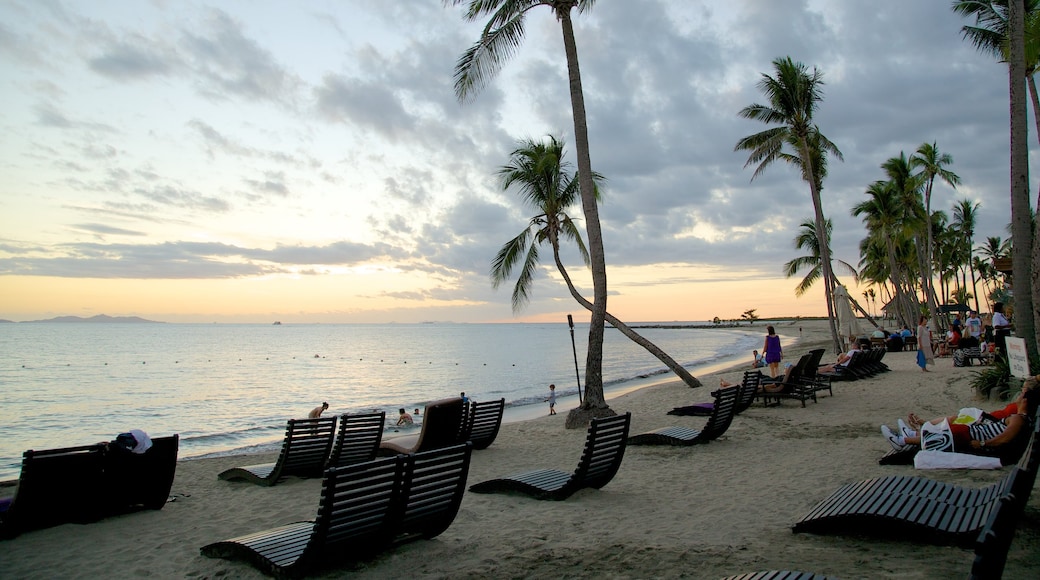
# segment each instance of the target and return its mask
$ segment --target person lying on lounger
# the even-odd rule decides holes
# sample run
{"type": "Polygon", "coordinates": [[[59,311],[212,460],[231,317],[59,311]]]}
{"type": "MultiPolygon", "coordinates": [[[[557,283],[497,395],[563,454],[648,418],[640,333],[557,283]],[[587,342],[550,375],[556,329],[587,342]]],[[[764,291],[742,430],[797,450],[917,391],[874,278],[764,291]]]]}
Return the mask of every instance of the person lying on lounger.
{"type": "Polygon", "coordinates": [[[832,364],[819,367],[817,373],[831,373],[839,368],[843,368],[848,365],[854,354],[855,353],[860,351],[860,347],[858,342],[856,342],[851,345],[851,349],[846,353],[840,354],[836,362],[832,364]]]}
{"type": "MultiPolygon", "coordinates": [[[[960,452],[970,452],[982,454],[1000,454],[1001,448],[1015,441],[1019,434],[1028,434],[1040,400],[1040,376],[1028,378],[1024,382],[1019,396],[1005,407],[983,415],[975,423],[968,424],[958,421],[960,414],[948,417],[939,417],[928,422],[932,424],[939,424],[947,420],[953,437],[954,449],[960,452]]],[[[920,430],[924,422],[916,415],[912,413],[908,416],[908,423],[898,420],[901,433],[896,434],[886,425],[882,425],[881,430],[883,435],[895,449],[900,449],[906,445],[921,445],[920,430]]]]}

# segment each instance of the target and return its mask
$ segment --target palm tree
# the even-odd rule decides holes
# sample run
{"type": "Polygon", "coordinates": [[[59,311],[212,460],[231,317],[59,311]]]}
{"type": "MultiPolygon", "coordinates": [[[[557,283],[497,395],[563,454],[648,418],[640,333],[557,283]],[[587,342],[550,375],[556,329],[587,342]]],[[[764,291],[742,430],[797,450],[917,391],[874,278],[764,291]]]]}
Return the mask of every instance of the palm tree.
{"type": "Polygon", "coordinates": [[[581,14],[591,10],[596,0],[443,0],[446,5],[457,6],[467,4],[464,19],[471,22],[489,17],[480,37],[458,60],[454,72],[456,96],[463,102],[483,88],[499,70],[503,62],[516,52],[524,37],[525,18],[530,10],[540,6],[550,7],[561,27],[567,66],[577,156],[579,187],[588,238],[594,296],[589,331],[586,371],[586,395],[581,407],[571,411],[566,420],[567,428],[583,428],[592,417],[614,415],[604,398],[602,368],[604,328],[607,300],[607,283],[603,242],[590,155],[586,114],[571,12],[576,7],[581,14]]]}
{"type": "Polygon", "coordinates": [[[967,285],[966,276],[961,276],[964,281],[963,286],[969,289],[970,293],[975,297],[975,310],[978,311],[979,307],[978,299],[975,290],[976,275],[972,257],[974,245],[974,236],[978,210],[981,204],[977,202],[973,204],[969,199],[963,199],[954,206],[954,226],[960,232],[963,245],[963,258],[971,275],[971,287],[967,285]]]}
{"type": "MultiPolygon", "coordinates": [[[[498,170],[503,192],[515,186],[524,202],[541,212],[530,220],[528,227],[501,248],[492,263],[491,273],[492,283],[496,289],[511,278],[513,270],[519,265],[520,269],[512,296],[513,312],[518,312],[527,304],[539,259],[538,246],[547,242],[552,249],[555,263],[571,294],[579,303],[591,311],[592,305],[576,289],[560,257],[560,238],[575,242],[586,267],[590,260],[578,228],[565,210],[579,201],[578,180],[569,171],[569,164],[564,161],[564,143],[550,134],[546,142],[523,140],[511,154],[510,162],[498,170]]],[[[605,319],[623,334],[655,356],[692,388],[702,384],[683,367],[653,343],[607,312],[605,319]]],[[[593,172],[594,183],[601,184],[604,177],[593,172]]]]}
{"type": "Polygon", "coordinates": [[[962,15],[975,17],[977,26],[962,28],[965,38],[969,39],[981,50],[997,54],[1000,59],[1009,65],[1011,154],[1011,195],[1013,236],[1018,251],[1012,254],[1016,334],[1034,338],[1026,342],[1028,355],[1032,359],[1037,358],[1039,337],[1034,318],[1033,303],[1040,300],[1040,296],[1033,297],[1034,289],[1040,293],[1040,246],[1034,247],[1028,180],[1028,137],[1025,84],[1029,86],[1040,139],[1040,102],[1033,77],[1040,59],[1040,0],[995,0],[988,2],[975,1],[954,3],[954,10],[962,15]]]}
{"type": "MultiPolygon", "coordinates": [[[[821,278],[822,262],[820,255],[820,245],[816,233],[815,222],[811,219],[806,219],[800,225],[799,231],[794,240],[795,249],[810,251],[809,255],[799,257],[785,263],[783,267],[785,276],[789,278],[796,276],[803,269],[809,270],[795,289],[795,295],[799,297],[803,295],[821,278]]],[[[858,275],[854,267],[842,260],[838,260],[838,264],[844,268],[858,283],[858,275]]],[[[825,224],[829,242],[832,229],[832,222],[828,219],[825,224]]],[[[832,302],[828,301],[828,316],[833,318],[832,302]]],[[[870,320],[870,313],[864,312],[865,316],[870,320]]],[[[868,292],[863,292],[865,299],[869,296],[868,292]]],[[[836,278],[835,284],[840,283],[836,278]]]]}
{"type": "MultiPolygon", "coordinates": [[[[924,202],[926,219],[931,216],[931,199],[935,178],[938,177],[955,189],[960,180],[959,176],[945,168],[953,162],[952,156],[947,153],[940,153],[935,142],[931,143],[923,143],[910,158],[910,167],[920,170],[919,176],[924,180],[925,184],[924,202]]],[[[931,268],[933,243],[932,229],[929,224],[927,231],[927,240],[924,250],[924,255],[920,256],[922,289],[928,306],[930,318],[933,322],[933,329],[938,333],[937,309],[932,288],[932,272],[931,268]]]]}
{"type": "Polygon", "coordinates": [[[870,247],[874,248],[874,256],[880,251],[887,262],[887,274],[893,286],[894,303],[899,324],[912,324],[916,312],[915,307],[907,295],[908,281],[902,259],[907,253],[905,244],[908,240],[904,233],[904,205],[901,198],[899,187],[891,181],[874,181],[866,191],[868,199],[854,206],[850,211],[853,216],[862,217],[868,231],[868,237],[861,246],[861,254],[866,255],[870,247]]]}
{"type": "Polygon", "coordinates": [[[842,160],[841,151],[821,133],[813,121],[813,115],[822,99],[822,73],[814,68],[811,75],[804,64],[794,62],[789,56],[773,60],[775,78],[763,73],[758,86],[768,100],[769,105],[755,104],[747,106],[738,113],[742,117],[775,126],[739,140],[734,150],[751,152],[745,165],[758,164],[751,180],[758,176],[777,159],[788,161],[799,159],[802,177],[808,182],[815,212],[814,225],[820,245],[821,266],[828,306],[829,320],[835,351],[842,351],[842,344],[832,311],[831,296],[834,286],[830,252],[819,184],[813,162],[828,153],[842,160]],[[814,147],[822,154],[813,155],[814,147]]]}

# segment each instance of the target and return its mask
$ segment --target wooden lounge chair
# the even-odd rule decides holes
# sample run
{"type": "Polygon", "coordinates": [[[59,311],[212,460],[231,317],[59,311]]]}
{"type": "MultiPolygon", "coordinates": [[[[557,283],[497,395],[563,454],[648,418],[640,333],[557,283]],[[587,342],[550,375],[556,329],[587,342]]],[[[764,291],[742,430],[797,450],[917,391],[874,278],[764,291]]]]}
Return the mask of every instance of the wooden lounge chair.
{"type": "Polygon", "coordinates": [[[148,452],[139,455],[111,449],[104,443],[85,446],[46,450],[29,450],[23,453],[22,468],[15,494],[7,510],[0,518],[0,537],[12,537],[22,532],[68,523],[90,523],[103,518],[140,508],[161,509],[167,501],[175,473],[179,437],[175,436],[154,438],[148,452]]]}
{"type": "Polygon", "coordinates": [[[798,399],[805,408],[807,399],[817,403],[815,382],[805,377],[806,367],[814,355],[809,352],[800,357],[797,363],[791,368],[789,373],[785,372],[786,377],[766,378],[761,380],[763,389],[756,393],[755,398],[761,399],[766,406],[772,404],[779,405],[783,399],[798,399]],[[771,388],[775,389],[779,386],[779,390],[766,390],[771,388]]]}
{"type": "Polygon", "coordinates": [[[344,414],[339,417],[336,439],[324,468],[343,466],[368,461],[374,459],[382,438],[385,420],[385,412],[364,414],[344,414]]]}
{"type": "Polygon", "coordinates": [[[763,571],[759,572],[749,573],[727,577],[721,580],[827,580],[832,577],[807,572],[791,571],[763,571]]]}
{"type": "Polygon", "coordinates": [[[577,467],[573,474],[551,469],[542,469],[486,481],[471,486],[469,491],[477,493],[516,493],[531,496],[540,500],[564,500],[580,489],[589,487],[599,489],[606,485],[614,477],[623,459],[632,413],[617,416],[593,419],[588,430],[584,451],[577,467]]]}
{"type": "Polygon", "coordinates": [[[473,443],[474,449],[479,450],[485,449],[491,445],[499,433],[504,412],[505,398],[497,400],[470,403],[463,429],[461,440],[467,440],[473,443]]]}
{"type": "Polygon", "coordinates": [[[157,510],[162,508],[168,501],[174,480],[179,449],[179,435],[151,438],[152,446],[143,455],[110,450],[105,453],[103,464],[103,486],[108,504],[105,515],[112,515],[140,508],[157,510]]]}
{"type": "Polygon", "coordinates": [[[420,432],[416,435],[398,437],[382,441],[379,447],[378,456],[384,456],[399,454],[412,453],[454,445],[461,442],[464,413],[464,404],[461,398],[453,397],[432,402],[426,405],[424,416],[420,432]]]}
{"type": "Polygon", "coordinates": [[[627,441],[629,445],[663,445],[686,446],[710,442],[723,434],[730,426],[734,417],[737,400],[740,390],[746,387],[742,385],[737,388],[726,388],[718,390],[712,413],[703,429],[699,430],[680,426],[667,427],[629,437],[627,441]]]}
{"type": "MultiPolygon", "coordinates": [[[[744,376],[741,384],[735,386],[739,391],[733,415],[738,415],[751,406],[761,383],[762,375],[758,370],[744,371],[744,376]]],[[[666,413],[670,415],[685,416],[709,416],[713,414],[714,402],[707,402],[681,407],[676,407],[666,413]]],[[[718,396],[718,391],[714,391],[710,394],[714,397],[718,396]]]]}
{"type": "Polygon", "coordinates": [[[86,499],[100,497],[103,492],[102,480],[105,444],[92,445],[48,450],[28,450],[23,453],[22,467],[15,494],[8,509],[3,515],[0,537],[9,538],[25,531],[50,527],[65,523],[89,523],[102,518],[103,508],[100,502],[86,499]]]}
{"type": "Polygon", "coordinates": [[[432,538],[446,529],[454,519],[463,495],[472,449],[469,443],[411,455],[401,455],[329,469],[325,473],[316,520],[293,523],[268,530],[206,545],[199,550],[204,556],[234,559],[245,559],[265,572],[280,577],[300,577],[315,568],[339,561],[364,558],[398,543],[420,537],[432,538]]]}
{"type": "Polygon", "coordinates": [[[218,477],[225,480],[244,480],[264,486],[274,486],[283,476],[320,477],[335,440],[337,417],[309,419],[290,419],[287,424],[285,437],[278,459],[273,463],[258,464],[232,468],[220,473],[218,477]]]}
{"type": "Polygon", "coordinates": [[[794,532],[827,533],[852,533],[898,535],[914,540],[942,544],[956,543],[965,544],[977,534],[1002,496],[1013,493],[1027,501],[1037,475],[1037,467],[1040,462],[1040,445],[1037,441],[1037,430],[1033,429],[1026,450],[1010,473],[1000,480],[983,488],[964,487],[915,476],[893,476],[870,479],[842,486],[814,508],[794,526],[794,532]]]}

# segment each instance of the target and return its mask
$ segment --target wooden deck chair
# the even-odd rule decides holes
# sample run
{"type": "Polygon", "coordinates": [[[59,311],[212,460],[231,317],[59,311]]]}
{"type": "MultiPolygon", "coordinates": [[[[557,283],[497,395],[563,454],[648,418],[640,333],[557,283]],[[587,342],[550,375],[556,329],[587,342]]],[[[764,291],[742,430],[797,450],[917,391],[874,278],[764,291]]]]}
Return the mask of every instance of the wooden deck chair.
{"type": "Polygon", "coordinates": [[[474,449],[479,450],[485,449],[491,445],[498,435],[501,426],[506,400],[502,399],[470,403],[463,429],[461,440],[467,440],[473,443],[474,449]]]}
{"type": "Polygon", "coordinates": [[[398,457],[393,457],[328,469],[323,480],[316,521],[298,522],[210,544],[201,548],[202,555],[216,558],[243,559],[267,573],[279,577],[297,577],[330,560],[360,557],[385,548],[394,534],[390,520],[399,488],[403,463],[398,457]]]}
{"type": "Polygon", "coordinates": [[[339,418],[336,438],[324,468],[337,467],[367,461],[374,459],[381,441],[385,422],[385,412],[364,414],[343,414],[339,418]]]}
{"type": "Polygon", "coordinates": [[[725,388],[719,390],[714,403],[713,411],[704,428],[700,430],[679,426],[667,427],[629,437],[627,441],[629,445],[662,445],[687,446],[709,442],[718,438],[729,428],[733,419],[738,396],[745,385],[735,388],[725,388]]]}
{"type": "Polygon", "coordinates": [[[50,527],[66,523],[90,523],[103,517],[103,468],[105,443],[92,445],[46,450],[29,450],[24,452],[19,480],[9,507],[0,520],[0,537],[11,538],[25,531],[50,527]]]}
{"type": "Polygon", "coordinates": [[[460,440],[464,417],[464,404],[462,398],[454,397],[428,403],[423,414],[423,421],[419,434],[392,438],[381,442],[379,447],[378,456],[384,456],[419,452],[459,444],[460,440]]]}
{"type": "Polygon", "coordinates": [[[122,513],[141,507],[155,510],[162,509],[169,498],[175,476],[179,446],[179,435],[151,438],[152,445],[144,454],[136,454],[109,449],[105,454],[103,465],[103,485],[107,502],[106,515],[122,513]]]}
{"type": "Polygon", "coordinates": [[[805,378],[806,367],[814,355],[809,352],[800,357],[797,363],[791,368],[789,373],[785,372],[785,377],[779,377],[775,379],[762,377],[762,389],[756,393],[755,398],[761,399],[766,406],[773,404],[779,405],[783,399],[792,399],[799,400],[804,408],[808,399],[817,402],[815,386],[814,382],[805,378]],[[777,388],[779,385],[779,390],[767,390],[777,388]]]}
{"type": "MultiPolygon", "coordinates": [[[[738,415],[751,406],[761,383],[762,373],[757,370],[749,370],[744,372],[744,376],[741,385],[734,385],[739,391],[733,415],[738,415]]],[[[710,416],[713,412],[715,402],[705,402],[687,406],[674,408],[666,414],[681,416],[710,416]]],[[[718,396],[718,391],[714,391],[710,394],[714,397],[718,396]]]]}
{"type": "Polygon", "coordinates": [[[925,478],[903,476],[875,478],[842,486],[829,497],[820,503],[794,525],[793,531],[823,534],[853,534],[876,535],[937,544],[954,544],[967,545],[977,536],[1001,497],[1024,487],[1028,481],[1030,489],[1035,476],[1016,466],[1009,474],[994,484],[981,488],[967,488],[925,478]]]}
{"type": "Polygon", "coordinates": [[[366,558],[397,543],[421,537],[431,538],[445,530],[453,521],[462,498],[472,450],[469,443],[411,455],[400,455],[328,469],[323,480],[317,518],[313,521],[297,522],[268,530],[206,545],[200,549],[203,556],[245,560],[269,574],[279,577],[299,577],[317,568],[344,561],[366,558]]]}
{"type": "Polygon", "coordinates": [[[815,392],[819,393],[826,390],[830,396],[833,396],[833,390],[831,378],[818,374],[818,369],[825,353],[825,349],[815,349],[808,352],[811,356],[803,371],[803,377],[806,384],[811,385],[815,392]]]}
{"type": "Polygon", "coordinates": [[[624,455],[631,419],[631,412],[618,416],[592,419],[589,427],[583,454],[575,471],[571,474],[552,469],[542,469],[486,481],[470,486],[469,491],[477,493],[516,493],[533,497],[540,500],[564,500],[580,489],[589,487],[599,489],[609,483],[619,468],[624,455]]]}
{"type": "Polygon", "coordinates": [[[336,416],[323,418],[309,419],[290,419],[287,424],[285,437],[278,459],[273,463],[258,464],[232,468],[220,473],[218,477],[224,480],[243,480],[265,486],[274,486],[283,476],[319,477],[330,454],[336,433],[336,416]]]}
{"type": "Polygon", "coordinates": [[[737,575],[724,578],[721,580],[826,580],[835,578],[808,572],[792,571],[764,571],[737,575]]]}

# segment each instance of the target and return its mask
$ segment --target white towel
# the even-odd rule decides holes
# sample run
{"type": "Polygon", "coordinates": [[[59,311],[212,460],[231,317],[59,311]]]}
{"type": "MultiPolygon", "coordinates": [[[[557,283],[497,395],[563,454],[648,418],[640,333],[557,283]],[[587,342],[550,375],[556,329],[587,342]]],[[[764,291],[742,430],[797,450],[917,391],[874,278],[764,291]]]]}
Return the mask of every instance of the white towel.
{"type": "Polygon", "coordinates": [[[998,458],[953,452],[937,451],[920,451],[915,455],[914,464],[916,469],[999,469],[1003,466],[998,458]]]}
{"type": "Polygon", "coordinates": [[[131,450],[132,453],[139,454],[143,454],[151,448],[152,444],[150,437],[143,431],[139,429],[133,429],[128,432],[134,437],[136,444],[131,450]]]}

